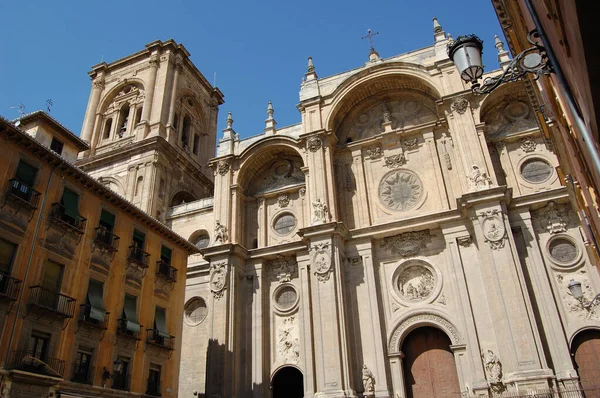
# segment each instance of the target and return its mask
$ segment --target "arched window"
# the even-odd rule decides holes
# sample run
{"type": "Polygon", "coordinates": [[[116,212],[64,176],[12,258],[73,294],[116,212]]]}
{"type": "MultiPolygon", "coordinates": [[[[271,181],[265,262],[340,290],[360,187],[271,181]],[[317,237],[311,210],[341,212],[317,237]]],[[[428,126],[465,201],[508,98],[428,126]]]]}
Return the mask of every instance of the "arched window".
{"type": "Polygon", "coordinates": [[[189,138],[191,130],[191,119],[189,116],[185,116],[183,120],[182,132],[181,137],[182,146],[185,148],[188,147],[189,143],[189,138]]]}
{"type": "Polygon", "coordinates": [[[140,175],[137,179],[135,190],[135,191],[134,195],[137,196],[141,193],[142,185],[143,181],[143,177],[141,176],[140,175]]]}
{"type": "Polygon", "coordinates": [[[204,230],[201,230],[196,232],[190,237],[190,241],[198,248],[201,249],[209,246],[210,242],[210,237],[208,233],[204,230]]]}
{"type": "Polygon", "coordinates": [[[103,139],[108,139],[110,136],[111,131],[112,127],[112,118],[106,119],[103,133],[103,139]]]}
{"type": "Polygon", "coordinates": [[[136,112],[135,122],[136,126],[139,122],[140,123],[142,115],[143,107],[139,107],[136,112]]]}
{"type": "Polygon", "coordinates": [[[121,138],[126,133],[129,117],[130,109],[129,105],[124,105],[120,112],[120,113],[118,129],[117,133],[121,138]]]}
{"type": "Polygon", "coordinates": [[[191,193],[183,191],[179,191],[173,198],[170,205],[174,206],[195,201],[197,199],[191,193]]]}

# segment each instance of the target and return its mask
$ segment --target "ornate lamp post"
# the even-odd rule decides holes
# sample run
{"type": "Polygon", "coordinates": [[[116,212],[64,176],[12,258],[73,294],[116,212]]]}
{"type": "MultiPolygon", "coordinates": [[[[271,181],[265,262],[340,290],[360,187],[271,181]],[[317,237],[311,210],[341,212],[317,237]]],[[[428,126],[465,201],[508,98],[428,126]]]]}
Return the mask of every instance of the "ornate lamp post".
{"type": "Polygon", "coordinates": [[[461,79],[472,84],[472,91],[476,94],[484,94],[489,93],[503,83],[516,81],[526,74],[531,73],[535,74],[534,79],[538,79],[543,74],[548,74],[552,72],[546,54],[545,48],[533,40],[539,39],[538,31],[534,30],[528,34],[528,41],[533,45],[519,54],[507,65],[505,70],[501,75],[494,77],[486,77],[480,85],[479,80],[483,74],[482,56],[483,45],[483,41],[474,35],[460,36],[454,41],[449,44],[447,49],[449,57],[455,64],[460,73],[461,79]]]}
{"type": "Polygon", "coordinates": [[[112,373],[105,367],[103,368],[103,372],[102,376],[103,382],[106,382],[106,380],[110,379],[117,375],[121,373],[122,368],[123,364],[121,360],[117,358],[113,363],[112,373]]]}
{"type": "Polygon", "coordinates": [[[600,304],[600,294],[596,295],[591,301],[588,301],[584,298],[581,283],[572,279],[568,285],[569,290],[573,297],[577,299],[580,303],[584,309],[589,310],[596,305],[600,304]]]}

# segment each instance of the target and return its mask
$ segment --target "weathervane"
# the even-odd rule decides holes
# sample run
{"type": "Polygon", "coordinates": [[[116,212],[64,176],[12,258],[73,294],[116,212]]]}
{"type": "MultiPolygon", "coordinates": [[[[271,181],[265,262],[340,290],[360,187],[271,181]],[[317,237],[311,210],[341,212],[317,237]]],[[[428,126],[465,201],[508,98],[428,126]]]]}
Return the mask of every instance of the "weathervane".
{"type": "Polygon", "coordinates": [[[53,103],[51,99],[49,99],[46,101],[46,105],[48,113],[52,112],[51,111],[51,106],[53,106],[53,103]]]}
{"type": "Polygon", "coordinates": [[[369,29],[367,30],[367,34],[368,35],[361,37],[361,39],[365,39],[367,38],[369,39],[370,47],[370,54],[376,53],[375,49],[374,48],[372,40],[373,36],[375,36],[379,34],[379,32],[372,33],[371,29],[369,29]]]}

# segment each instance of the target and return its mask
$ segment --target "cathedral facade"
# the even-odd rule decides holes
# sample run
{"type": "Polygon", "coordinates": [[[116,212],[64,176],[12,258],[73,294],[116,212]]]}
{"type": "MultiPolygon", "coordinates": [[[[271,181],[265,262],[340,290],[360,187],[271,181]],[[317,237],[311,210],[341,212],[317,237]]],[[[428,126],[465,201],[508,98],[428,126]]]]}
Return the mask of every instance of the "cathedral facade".
{"type": "MultiPolygon", "coordinates": [[[[270,103],[262,135],[240,140],[230,113],[213,158],[217,110],[223,99],[189,61],[185,49],[171,41],[149,44],[146,50],[117,62],[93,68],[93,87],[81,137],[90,142],[90,150],[80,157],[81,167],[171,227],[203,250],[189,257],[181,348],[179,396],[236,397],[462,397],[577,388],[592,384],[597,363],[586,354],[600,343],[600,317],[593,306],[584,305],[600,290],[600,278],[588,258],[585,238],[556,169],[559,164],[538,118],[539,111],[526,84],[509,84],[484,97],[471,94],[446,54],[449,38],[435,21],[433,46],[383,60],[373,48],[364,66],[320,79],[311,58],[300,91],[301,124],[279,127],[270,103]],[[582,287],[583,299],[576,299],[576,286],[582,287]]],[[[509,57],[498,40],[498,57],[502,67],[509,57]]]]}

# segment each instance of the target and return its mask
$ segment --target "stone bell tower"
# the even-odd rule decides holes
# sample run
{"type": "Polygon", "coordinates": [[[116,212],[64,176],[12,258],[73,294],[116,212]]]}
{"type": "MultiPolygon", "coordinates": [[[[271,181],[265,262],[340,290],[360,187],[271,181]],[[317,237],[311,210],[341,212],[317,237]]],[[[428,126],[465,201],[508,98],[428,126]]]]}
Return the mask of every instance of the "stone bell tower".
{"type": "Polygon", "coordinates": [[[218,106],[223,103],[223,94],[211,85],[189,59],[190,55],[184,46],[172,40],[150,42],[143,50],[108,64],[102,63],[94,66],[89,74],[92,80],[92,88],[80,137],[90,145],[90,149],[79,154],[78,166],[145,211],[163,221],[169,207],[211,196],[213,188],[213,171],[208,169],[207,162],[215,153],[218,106]]]}

